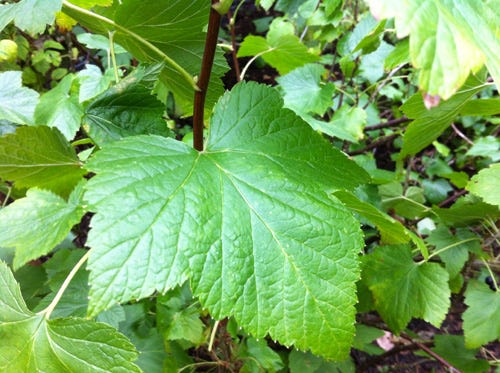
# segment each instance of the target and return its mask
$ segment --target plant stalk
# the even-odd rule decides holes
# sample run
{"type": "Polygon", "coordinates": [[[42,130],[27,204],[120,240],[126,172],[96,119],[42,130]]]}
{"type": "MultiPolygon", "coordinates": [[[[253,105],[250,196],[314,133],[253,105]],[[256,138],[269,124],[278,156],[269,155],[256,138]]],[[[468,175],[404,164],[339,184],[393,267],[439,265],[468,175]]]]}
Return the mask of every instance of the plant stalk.
{"type": "MultiPolygon", "coordinates": [[[[204,52],[202,60],[200,75],[197,84],[199,90],[195,91],[194,98],[193,121],[193,147],[199,151],[203,151],[203,139],[204,117],[204,111],[206,94],[208,87],[216,49],[221,18],[221,16],[212,6],[210,10],[208,26],[204,52]]],[[[216,4],[218,0],[212,0],[212,5],[216,4]]]]}
{"type": "Polygon", "coordinates": [[[88,250],[73,268],[70,272],[66,278],[52,301],[47,308],[46,308],[37,314],[44,314],[45,319],[49,319],[52,312],[55,308],[62,297],[69,284],[83,264],[86,262],[90,254],[90,250],[88,250]]]}

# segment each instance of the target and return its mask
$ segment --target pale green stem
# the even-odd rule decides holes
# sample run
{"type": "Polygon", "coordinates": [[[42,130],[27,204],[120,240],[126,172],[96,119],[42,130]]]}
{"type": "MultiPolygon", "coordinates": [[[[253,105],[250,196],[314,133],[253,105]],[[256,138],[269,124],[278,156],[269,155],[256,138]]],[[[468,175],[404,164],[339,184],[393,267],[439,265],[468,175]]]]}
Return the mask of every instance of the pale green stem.
{"type": "Polygon", "coordinates": [[[271,48],[269,49],[261,52],[257,54],[249,60],[242,70],[241,74],[240,75],[240,80],[243,80],[246,73],[246,72],[252,63],[259,57],[265,54],[274,50],[275,50],[275,48],[271,48]]]}
{"type": "Polygon", "coordinates": [[[467,239],[457,242],[454,243],[437,250],[430,254],[427,260],[431,259],[433,257],[438,255],[447,250],[460,245],[473,241],[477,241],[480,239],[473,237],[475,238],[471,238],[467,239]]]}
{"type": "Polygon", "coordinates": [[[48,307],[37,313],[40,315],[44,314],[45,319],[49,319],[51,314],[55,308],[62,297],[69,284],[78,271],[88,258],[91,250],[88,250],[73,268],[68,275],[48,307]]]}
{"type": "Polygon", "coordinates": [[[114,43],[114,35],[115,31],[109,31],[108,34],[109,34],[110,48],[111,61],[112,61],[113,68],[115,80],[116,83],[120,82],[119,81],[119,76],[118,69],[115,52],[114,43]]]}
{"type": "Polygon", "coordinates": [[[217,366],[221,364],[218,362],[214,362],[206,361],[208,362],[203,362],[190,364],[185,366],[181,368],[177,371],[179,373],[189,368],[203,366],[208,366],[213,365],[217,366]]]}
{"type": "Polygon", "coordinates": [[[211,334],[209,343],[208,348],[209,353],[211,351],[212,351],[213,344],[214,342],[215,336],[219,323],[218,319],[217,321],[215,321],[211,334]]]}
{"type": "Polygon", "coordinates": [[[241,0],[235,9],[235,10],[231,18],[230,22],[230,26],[234,26],[237,15],[242,5],[245,1],[246,0],[241,0]]]}
{"type": "Polygon", "coordinates": [[[8,186],[8,190],[6,196],[5,194],[5,198],[2,204],[2,208],[4,208],[6,206],[11,194],[12,188],[11,186],[8,186]]]}
{"type": "Polygon", "coordinates": [[[89,138],[84,138],[72,142],[71,145],[71,146],[75,147],[79,145],[92,144],[94,144],[93,140],[89,138]]]}
{"type": "Polygon", "coordinates": [[[496,276],[495,275],[492,271],[489,265],[485,259],[481,258],[481,260],[486,267],[489,273],[491,278],[492,278],[493,283],[496,290],[496,292],[500,292],[500,290],[496,280],[496,276]]]}
{"type": "Polygon", "coordinates": [[[92,12],[83,8],[77,6],[71,3],[66,0],[63,0],[63,7],[65,7],[73,10],[84,15],[91,17],[104,23],[122,32],[150,49],[160,57],[166,62],[174,69],[181,74],[183,78],[187,81],[194,90],[199,90],[198,86],[191,75],[172,59],[168,56],[162,51],[153,44],[148,41],[137,34],[107,18],[101,15],[92,12]]]}

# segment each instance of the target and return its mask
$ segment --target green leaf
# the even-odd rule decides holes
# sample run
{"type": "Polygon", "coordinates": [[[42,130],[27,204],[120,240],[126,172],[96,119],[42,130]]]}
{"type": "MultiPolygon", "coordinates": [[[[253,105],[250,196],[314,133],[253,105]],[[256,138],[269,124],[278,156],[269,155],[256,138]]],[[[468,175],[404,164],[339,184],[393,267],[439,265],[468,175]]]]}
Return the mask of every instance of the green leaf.
{"type": "Polygon", "coordinates": [[[50,190],[63,196],[67,196],[83,176],[84,172],[74,150],[57,129],[44,126],[37,127],[18,127],[15,134],[8,134],[0,138],[0,177],[6,180],[14,181],[17,187],[37,187],[50,190]]]}
{"type": "Polygon", "coordinates": [[[238,57],[261,55],[265,62],[277,69],[280,74],[284,75],[297,68],[309,63],[317,61],[320,57],[309,52],[307,48],[294,33],[292,24],[279,18],[275,18],[272,22],[268,33],[265,39],[259,36],[249,35],[242,42],[238,51],[238,57]]]}
{"type": "MultiPolygon", "coordinates": [[[[210,7],[210,3],[204,0],[195,0],[187,2],[182,0],[126,0],[114,6],[112,11],[105,13],[108,18],[101,16],[97,18],[84,9],[64,3],[63,11],[94,32],[108,36],[108,31],[114,31],[114,40],[130,52],[141,62],[155,63],[164,62],[165,66],[160,75],[161,82],[175,95],[177,105],[188,115],[192,112],[194,90],[196,86],[193,77],[199,75],[205,43],[206,34],[203,29],[207,22],[210,7]]],[[[208,116],[213,106],[224,90],[220,77],[227,71],[227,65],[220,49],[216,55],[209,86],[205,112],[208,116]]]]}
{"type": "Polygon", "coordinates": [[[463,89],[448,100],[440,103],[439,106],[431,108],[430,110],[426,108],[421,94],[417,93],[410,98],[401,108],[408,117],[415,120],[408,126],[403,138],[403,147],[401,151],[401,157],[408,155],[414,155],[437,139],[446,128],[448,128],[459,113],[464,105],[477,93],[486,87],[476,79],[472,77],[463,89]]]}
{"type": "MultiPolygon", "coordinates": [[[[15,278],[20,286],[23,298],[27,304],[28,308],[33,309],[40,301],[40,297],[47,293],[49,290],[46,284],[47,280],[47,276],[44,270],[41,266],[31,265],[22,266],[22,267],[14,273],[15,278]]],[[[4,251],[3,247],[1,251],[4,251]]]]}
{"type": "Polygon", "coordinates": [[[337,363],[325,360],[308,352],[305,353],[297,350],[292,350],[289,356],[289,365],[290,373],[315,373],[334,372],[351,373],[355,373],[355,367],[351,359],[337,363]]]}
{"type": "MultiPolygon", "coordinates": [[[[85,45],[90,49],[100,49],[109,52],[111,51],[111,42],[109,38],[102,35],[87,33],[83,33],[76,36],[79,42],[85,45]]],[[[113,44],[114,53],[118,55],[119,54],[127,53],[126,49],[125,49],[120,45],[115,42],[113,44]]],[[[89,66],[95,66],[93,65],[86,65],[89,66]]]]}
{"type": "Polygon", "coordinates": [[[500,98],[491,98],[487,99],[481,99],[471,100],[464,104],[460,112],[460,115],[465,116],[488,116],[500,114],[500,98]]]}
{"type": "Polygon", "coordinates": [[[162,116],[166,108],[156,97],[151,94],[152,83],[157,78],[162,66],[154,66],[148,69],[139,68],[116,85],[104,92],[91,102],[85,111],[84,128],[91,138],[100,146],[108,142],[114,141],[127,136],[142,134],[154,134],[167,136],[170,132],[162,116]]]}
{"type": "Polygon", "coordinates": [[[406,64],[410,62],[409,49],[409,40],[408,38],[398,42],[393,50],[389,54],[386,58],[384,62],[384,68],[387,70],[391,70],[402,64],[406,64]]]}
{"type": "Polygon", "coordinates": [[[479,238],[471,232],[465,229],[457,229],[455,236],[446,227],[439,227],[430,233],[429,237],[425,240],[430,244],[435,246],[435,251],[439,253],[440,258],[443,260],[450,275],[450,278],[453,278],[459,274],[469,257],[469,251],[479,253],[481,250],[479,238]]]}
{"type": "Polygon", "coordinates": [[[22,0],[14,4],[7,4],[0,6],[0,32],[12,21],[14,21],[16,26],[22,30],[32,34],[35,34],[43,32],[48,24],[53,24],[55,19],[55,13],[61,9],[62,4],[62,0],[54,0],[50,1],[38,0],[22,0]]]}
{"type": "Polygon", "coordinates": [[[495,162],[500,161],[500,141],[498,138],[491,136],[484,136],[477,139],[472,147],[467,151],[466,156],[478,156],[490,158],[495,162]]]}
{"type": "Polygon", "coordinates": [[[476,348],[500,337],[500,291],[493,291],[485,284],[476,280],[471,280],[468,285],[465,294],[465,304],[469,307],[463,314],[463,327],[465,338],[465,343],[467,348],[476,348]]]}
{"type": "Polygon", "coordinates": [[[293,344],[333,358],[345,357],[353,334],[355,282],[358,277],[357,254],[362,244],[359,225],[341,203],[325,194],[324,189],[352,188],[367,179],[364,171],[325,141],[290,111],[283,108],[278,92],[272,88],[252,83],[241,83],[221,99],[212,118],[206,150],[199,153],[187,145],[170,139],[153,136],[130,137],[107,145],[90,160],[89,168],[98,175],[90,180],[85,197],[95,212],[88,243],[93,249],[89,262],[91,287],[90,313],[94,314],[114,303],[147,296],[156,290],[164,292],[190,277],[194,293],[216,319],[233,315],[239,324],[258,338],[267,334],[287,345],[293,344]]]}
{"type": "MultiPolygon", "coordinates": [[[[25,263],[48,253],[59,243],[64,239],[74,225],[78,223],[83,215],[84,211],[75,195],[70,196],[69,202],[48,191],[36,189],[29,189],[25,198],[18,199],[0,211],[0,246],[17,248],[14,259],[14,268],[18,268],[25,263]]],[[[78,188],[74,193],[79,193],[78,188]]]]}
{"type": "Polygon", "coordinates": [[[449,182],[443,179],[432,180],[428,179],[424,179],[421,184],[424,191],[424,194],[429,203],[437,204],[443,201],[448,197],[448,193],[454,191],[453,187],[449,183],[449,182]]]}
{"type": "Polygon", "coordinates": [[[482,202],[475,196],[476,201],[469,198],[460,198],[455,204],[449,208],[440,208],[436,206],[432,208],[432,211],[440,218],[442,222],[448,226],[467,226],[475,223],[480,222],[489,217],[494,219],[500,216],[500,209],[496,206],[482,202]]]}
{"type": "Polygon", "coordinates": [[[434,337],[435,346],[432,350],[444,358],[456,368],[464,372],[476,373],[487,372],[490,366],[486,360],[475,358],[479,351],[475,351],[466,349],[463,336],[457,335],[443,335],[435,334],[434,337]]]}
{"type": "Polygon", "coordinates": [[[496,163],[489,166],[489,168],[481,170],[479,173],[473,176],[467,187],[470,192],[482,198],[486,202],[490,204],[500,206],[500,197],[498,192],[500,189],[500,163],[496,163]]]}
{"type": "Polygon", "coordinates": [[[398,182],[392,182],[379,186],[379,192],[382,199],[382,206],[384,210],[394,209],[397,214],[409,219],[413,219],[425,216],[431,209],[424,205],[425,199],[422,188],[412,186],[408,187],[403,193],[403,186],[398,182]]]}
{"type": "Polygon", "coordinates": [[[350,107],[347,105],[343,105],[340,109],[335,112],[329,125],[331,126],[331,131],[335,137],[356,143],[364,137],[364,133],[363,131],[367,121],[366,111],[361,108],[355,107],[350,107]]]}
{"type": "Polygon", "coordinates": [[[174,342],[170,342],[165,340],[157,328],[153,327],[153,323],[149,316],[148,303],[139,302],[131,305],[119,306],[125,313],[125,320],[120,323],[120,331],[129,338],[139,352],[139,357],[136,363],[144,372],[159,373],[177,371],[182,365],[168,364],[166,351],[170,352],[172,360],[183,362],[187,360],[186,365],[193,362],[182,348],[174,342]]]}
{"type": "Polygon", "coordinates": [[[79,98],[79,102],[81,103],[93,98],[108,88],[110,84],[114,79],[113,74],[113,69],[108,69],[103,75],[98,66],[88,64],[85,69],[80,71],[77,76],[80,84],[79,98]]]}
{"type": "Polygon", "coordinates": [[[283,362],[277,352],[270,348],[265,340],[257,340],[253,338],[246,339],[244,352],[240,356],[245,362],[241,370],[242,373],[254,373],[267,372],[274,373],[281,370],[284,366],[283,362]]]}
{"type": "Polygon", "coordinates": [[[122,370],[129,372],[140,372],[137,366],[131,363],[137,356],[134,346],[121,334],[107,325],[77,318],[46,320],[43,314],[34,314],[28,310],[21,296],[20,289],[6,263],[0,262],[0,348],[3,352],[0,356],[0,370],[7,372],[47,371],[56,373],[61,372],[76,371],[81,372],[122,370]]]}
{"type": "Polygon", "coordinates": [[[193,296],[189,288],[187,282],[184,286],[173,289],[163,296],[158,297],[157,304],[157,319],[158,327],[162,332],[166,339],[171,340],[183,339],[191,342],[195,345],[199,345],[205,341],[205,337],[203,333],[204,329],[204,325],[200,318],[200,310],[198,305],[193,303],[193,296]]]}
{"type": "Polygon", "coordinates": [[[318,64],[308,64],[294,70],[286,75],[277,79],[283,89],[285,106],[291,109],[297,113],[304,113],[311,112],[316,114],[323,115],[327,109],[331,107],[333,103],[332,99],[335,86],[331,82],[324,84],[321,83],[321,77],[326,71],[322,65],[318,64]]]}
{"type": "Polygon", "coordinates": [[[401,223],[378,209],[372,205],[359,199],[354,195],[347,191],[338,191],[333,194],[349,208],[375,224],[378,230],[380,231],[383,243],[390,244],[396,244],[407,243],[410,239],[406,229],[401,223]]]}
{"type": "Polygon", "coordinates": [[[35,122],[40,125],[45,125],[58,128],[67,140],[72,140],[80,127],[81,121],[83,114],[83,109],[79,103],[78,97],[70,92],[74,77],[73,75],[67,75],[57,86],[41,96],[40,100],[35,111],[35,122]]]}
{"type": "Polygon", "coordinates": [[[376,249],[374,253],[366,256],[364,261],[363,274],[368,286],[374,295],[376,308],[391,330],[398,332],[405,328],[412,317],[422,318],[438,328],[444,319],[450,305],[450,290],[448,284],[448,273],[438,264],[429,262],[419,263],[414,262],[408,246],[398,245],[400,246],[383,246],[376,249]]]}
{"type": "Polygon", "coordinates": [[[35,91],[22,86],[22,72],[18,71],[9,71],[7,72],[0,73],[0,119],[4,119],[19,124],[33,124],[35,108],[38,102],[39,94],[35,91]]]}
{"type": "MultiPolygon", "coordinates": [[[[71,316],[82,317],[86,316],[88,304],[88,293],[89,289],[88,282],[88,273],[85,269],[80,269],[73,278],[51,314],[51,318],[67,317],[71,316]]],[[[43,265],[49,277],[48,284],[52,292],[42,299],[34,311],[41,311],[47,307],[53,300],[57,292],[62,285],[69,273],[85,253],[85,250],[70,250],[64,249],[58,251],[46,262],[43,265]]]]}
{"type": "Polygon", "coordinates": [[[500,15],[497,11],[500,4],[499,0],[471,2],[467,0],[410,0],[401,5],[399,1],[393,0],[375,1],[369,1],[372,12],[377,18],[395,17],[399,37],[410,35],[410,54],[413,64],[420,69],[419,80],[419,86],[431,96],[438,95],[445,99],[450,98],[463,84],[471,72],[477,72],[484,62],[497,83],[500,79],[500,64],[497,59],[500,52],[500,41],[498,37],[497,26],[500,21],[500,15]]]}

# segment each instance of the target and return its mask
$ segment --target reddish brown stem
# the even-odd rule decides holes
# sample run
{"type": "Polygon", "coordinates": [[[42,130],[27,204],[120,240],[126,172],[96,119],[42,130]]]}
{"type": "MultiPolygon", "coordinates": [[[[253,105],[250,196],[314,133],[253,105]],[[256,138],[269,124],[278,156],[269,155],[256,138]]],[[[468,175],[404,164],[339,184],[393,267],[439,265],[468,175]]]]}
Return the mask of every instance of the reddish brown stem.
{"type": "MultiPolygon", "coordinates": [[[[193,122],[193,146],[196,150],[201,151],[203,150],[204,111],[206,94],[208,88],[209,80],[213,64],[216,48],[221,17],[217,11],[211,7],[210,12],[205,45],[200,74],[197,85],[198,85],[199,90],[195,92],[194,97],[193,122]]],[[[218,2],[216,0],[212,0],[212,5],[218,2]]]]}
{"type": "Polygon", "coordinates": [[[240,77],[241,73],[239,63],[237,56],[237,45],[236,40],[235,19],[233,19],[233,15],[229,10],[227,14],[227,16],[229,21],[230,35],[231,33],[232,54],[233,64],[236,77],[236,81],[238,82],[241,80],[240,77]]]}

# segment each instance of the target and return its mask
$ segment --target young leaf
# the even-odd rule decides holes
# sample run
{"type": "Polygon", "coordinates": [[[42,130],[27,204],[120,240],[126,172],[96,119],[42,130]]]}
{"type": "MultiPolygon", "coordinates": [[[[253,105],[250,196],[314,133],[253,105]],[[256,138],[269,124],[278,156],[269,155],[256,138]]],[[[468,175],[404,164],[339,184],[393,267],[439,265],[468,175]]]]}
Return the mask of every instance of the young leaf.
{"type": "Polygon", "coordinates": [[[4,119],[17,124],[34,124],[34,112],[40,95],[35,91],[22,86],[22,71],[8,71],[6,72],[0,73],[0,120],[4,119]]]}
{"type": "Polygon", "coordinates": [[[465,295],[465,302],[468,308],[463,315],[463,327],[465,338],[465,343],[467,348],[476,348],[500,337],[500,291],[493,291],[485,284],[476,280],[471,280],[468,285],[465,295]]]}
{"type": "Polygon", "coordinates": [[[123,137],[141,134],[154,134],[166,136],[170,133],[165,121],[162,117],[165,107],[155,96],[151,94],[152,84],[157,78],[162,66],[157,65],[147,69],[139,68],[120,82],[100,95],[90,103],[85,112],[84,127],[89,135],[99,146],[107,142],[114,141],[123,137]]]}
{"type": "Polygon", "coordinates": [[[493,136],[482,136],[475,141],[473,146],[467,151],[466,156],[477,156],[481,157],[490,158],[494,162],[500,161],[500,140],[493,136]]]}
{"type": "Polygon", "coordinates": [[[435,246],[435,251],[439,253],[439,257],[443,260],[450,275],[450,278],[453,278],[459,274],[463,267],[469,256],[469,251],[479,254],[481,250],[479,238],[473,233],[466,229],[457,229],[454,236],[446,227],[442,226],[431,232],[429,236],[426,240],[430,244],[435,246]]]}
{"type": "Polygon", "coordinates": [[[108,69],[104,74],[101,71],[97,66],[88,64],[85,69],[80,71],[77,75],[77,78],[80,84],[79,97],[79,102],[81,103],[93,98],[107,89],[114,78],[112,69],[108,69]]]}
{"type": "Polygon", "coordinates": [[[364,261],[363,272],[365,280],[374,296],[377,310],[392,331],[398,332],[404,328],[413,317],[421,318],[438,327],[444,319],[450,305],[450,290],[448,284],[448,273],[440,265],[433,263],[414,263],[409,247],[404,245],[398,246],[385,246],[377,248],[374,253],[366,256],[364,261]]]}
{"type": "Polygon", "coordinates": [[[67,140],[72,140],[80,127],[83,110],[76,95],[71,95],[70,91],[74,79],[74,75],[67,75],[57,86],[46,93],[42,95],[35,111],[35,122],[40,125],[45,125],[58,128],[67,140]]]}
{"type": "Polygon", "coordinates": [[[500,162],[495,164],[491,164],[489,168],[481,170],[477,175],[473,176],[467,187],[470,192],[482,198],[487,203],[495,205],[500,206],[500,196],[498,191],[500,190],[500,162]]]}
{"type": "Polygon", "coordinates": [[[272,23],[266,38],[252,35],[247,36],[241,44],[238,53],[238,57],[261,55],[264,60],[271,66],[276,68],[281,75],[287,74],[291,71],[308,63],[317,61],[319,57],[309,52],[307,48],[294,33],[293,27],[290,23],[280,19],[275,19],[272,23]]]}
{"type": "Polygon", "coordinates": [[[277,79],[283,89],[285,106],[291,109],[297,113],[304,113],[311,112],[316,114],[323,115],[328,108],[332,106],[333,102],[332,98],[335,87],[331,82],[321,85],[321,77],[326,71],[322,65],[316,64],[308,64],[294,70],[286,75],[277,79]]]}
{"type": "Polygon", "coordinates": [[[81,192],[78,187],[67,202],[59,196],[49,191],[34,189],[28,190],[26,197],[17,200],[0,211],[0,246],[17,248],[14,259],[14,268],[18,268],[25,263],[48,253],[65,238],[73,226],[79,222],[84,213],[75,194],[81,192]]]}
{"type": "Polygon", "coordinates": [[[233,315],[240,325],[258,337],[268,334],[286,344],[294,344],[332,358],[345,357],[353,334],[355,282],[358,277],[357,254],[362,244],[359,225],[341,203],[326,196],[324,189],[352,188],[367,179],[364,171],[325,141],[289,110],[283,109],[279,94],[272,88],[252,83],[241,83],[220,99],[212,119],[206,151],[199,153],[186,144],[155,136],[130,137],[110,144],[90,159],[89,168],[98,175],[91,179],[85,196],[95,212],[88,243],[93,249],[89,262],[91,288],[90,313],[94,314],[114,303],[147,296],[156,290],[163,292],[183,282],[189,274],[194,292],[215,319],[233,315]]]}
{"type": "Polygon", "coordinates": [[[82,168],[75,151],[62,135],[58,129],[44,126],[37,127],[18,127],[15,134],[8,134],[0,138],[0,177],[6,180],[14,181],[18,187],[37,187],[50,190],[63,196],[67,196],[84,175],[82,168]]]}
{"type": "Polygon", "coordinates": [[[464,104],[468,102],[471,98],[485,87],[476,78],[472,77],[464,87],[464,89],[458,92],[448,100],[429,110],[425,106],[421,93],[417,93],[410,98],[402,107],[403,112],[410,118],[415,120],[408,126],[403,138],[403,147],[401,152],[401,156],[414,155],[437,139],[446,128],[448,128],[461,110],[464,104]]]}
{"type": "Polygon", "coordinates": [[[108,325],[77,318],[46,320],[43,314],[34,314],[28,310],[21,295],[19,287],[7,265],[0,261],[0,348],[0,370],[6,372],[44,371],[58,373],[65,373],[69,371],[87,372],[94,371],[112,371],[118,369],[129,372],[140,372],[137,366],[130,362],[137,358],[137,353],[133,345],[122,335],[108,325]]]}

